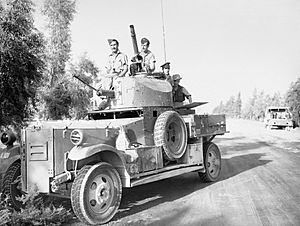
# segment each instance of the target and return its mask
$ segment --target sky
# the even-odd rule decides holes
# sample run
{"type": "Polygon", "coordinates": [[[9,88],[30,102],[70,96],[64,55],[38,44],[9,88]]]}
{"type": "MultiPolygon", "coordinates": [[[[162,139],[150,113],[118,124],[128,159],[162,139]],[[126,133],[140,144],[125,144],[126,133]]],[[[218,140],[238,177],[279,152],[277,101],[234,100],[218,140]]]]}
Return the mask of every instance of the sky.
{"type": "MultiPolygon", "coordinates": [[[[273,95],[276,91],[284,95],[292,83],[300,77],[300,0],[295,0],[77,0],[76,7],[77,12],[71,26],[72,42],[72,57],[75,62],[84,52],[99,68],[103,68],[110,50],[107,39],[112,38],[118,39],[120,43],[120,50],[129,56],[129,60],[133,55],[133,49],[130,34],[129,25],[134,25],[139,44],[141,38],[146,37],[150,40],[150,50],[156,55],[156,71],[160,71],[160,65],[164,63],[164,39],[165,45],[166,61],[171,62],[171,74],[180,74],[182,78],[181,83],[192,95],[194,101],[206,101],[210,103],[202,106],[201,111],[208,113],[221,101],[225,102],[232,96],[236,96],[240,91],[244,105],[248,100],[255,89],[273,95]]],[[[36,14],[37,27],[42,30],[45,26],[42,15],[36,14]]]]}

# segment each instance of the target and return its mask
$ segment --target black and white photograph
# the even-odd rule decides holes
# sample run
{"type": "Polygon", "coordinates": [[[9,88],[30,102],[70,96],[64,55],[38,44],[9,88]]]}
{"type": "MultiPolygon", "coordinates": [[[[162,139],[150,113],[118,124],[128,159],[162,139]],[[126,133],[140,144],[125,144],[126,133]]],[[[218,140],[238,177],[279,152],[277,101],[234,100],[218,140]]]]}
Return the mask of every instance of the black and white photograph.
{"type": "Polygon", "coordinates": [[[88,225],[131,226],[300,226],[300,0],[0,0],[0,226],[83,226],[88,225]]]}

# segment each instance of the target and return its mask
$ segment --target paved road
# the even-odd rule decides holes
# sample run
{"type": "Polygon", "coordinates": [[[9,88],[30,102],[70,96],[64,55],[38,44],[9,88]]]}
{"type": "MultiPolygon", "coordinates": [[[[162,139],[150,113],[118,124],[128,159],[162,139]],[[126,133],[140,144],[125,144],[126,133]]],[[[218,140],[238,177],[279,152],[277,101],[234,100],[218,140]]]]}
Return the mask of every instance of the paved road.
{"type": "MultiPolygon", "coordinates": [[[[125,190],[119,212],[108,225],[189,225],[217,226],[222,225],[238,226],[247,225],[251,226],[260,225],[291,225],[300,226],[300,129],[295,129],[291,131],[279,130],[265,130],[262,123],[244,120],[228,120],[228,129],[230,133],[215,139],[222,153],[222,172],[220,181],[206,184],[200,183],[196,172],[153,183],[125,190]]],[[[72,225],[78,226],[83,224],[74,222],[72,225]]]]}

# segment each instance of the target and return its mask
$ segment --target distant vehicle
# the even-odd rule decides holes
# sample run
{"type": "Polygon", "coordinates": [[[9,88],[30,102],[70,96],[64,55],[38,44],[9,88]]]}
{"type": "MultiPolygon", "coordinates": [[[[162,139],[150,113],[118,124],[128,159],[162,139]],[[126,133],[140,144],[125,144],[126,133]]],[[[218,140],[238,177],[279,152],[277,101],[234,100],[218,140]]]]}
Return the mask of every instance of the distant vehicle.
{"type": "Polygon", "coordinates": [[[264,124],[267,129],[278,128],[286,128],[284,129],[289,130],[294,127],[293,126],[292,115],[289,110],[288,107],[268,107],[266,108],[264,124]]]}

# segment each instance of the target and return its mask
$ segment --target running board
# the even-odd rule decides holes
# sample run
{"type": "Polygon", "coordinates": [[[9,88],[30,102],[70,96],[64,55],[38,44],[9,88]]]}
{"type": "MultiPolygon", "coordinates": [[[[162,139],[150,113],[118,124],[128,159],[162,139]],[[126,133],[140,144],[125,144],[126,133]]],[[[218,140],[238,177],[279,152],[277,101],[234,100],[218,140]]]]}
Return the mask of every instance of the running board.
{"type": "Polygon", "coordinates": [[[198,165],[200,166],[193,166],[182,168],[177,169],[164,172],[141,178],[132,180],[131,183],[131,187],[132,187],[148,183],[164,179],[173,177],[187,173],[195,171],[200,172],[205,172],[205,170],[203,167],[203,165],[198,165]]]}

